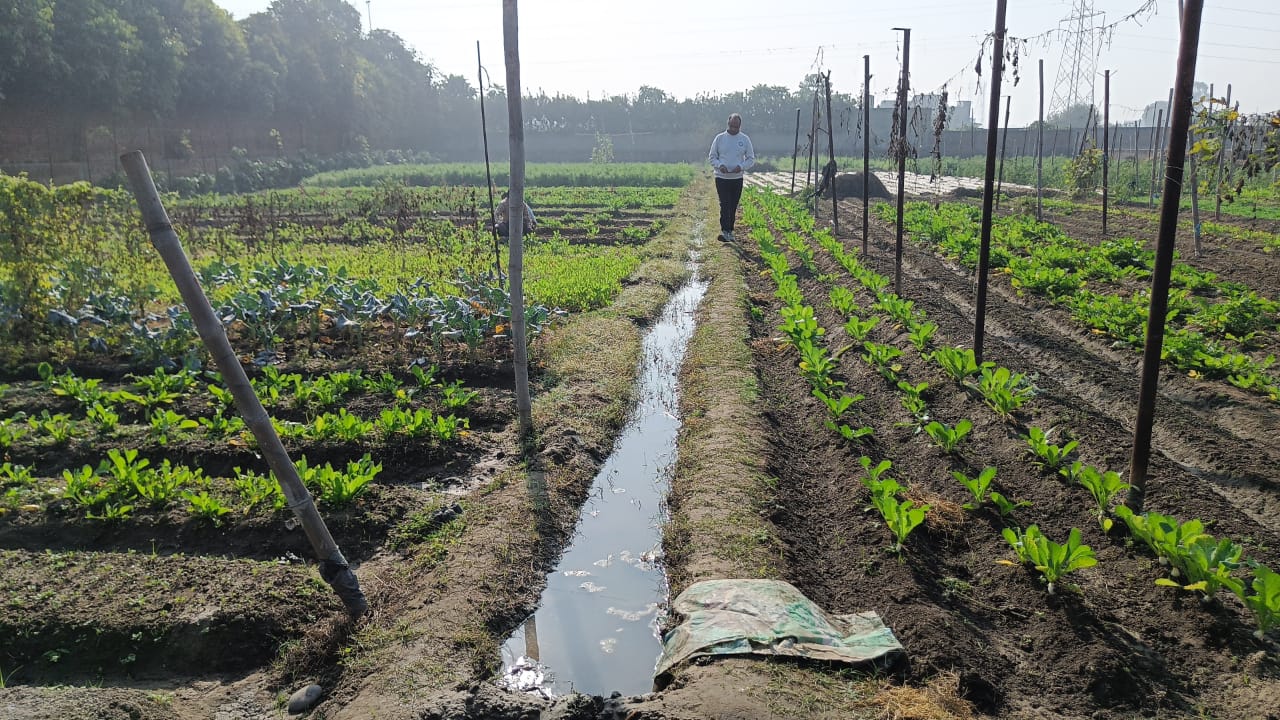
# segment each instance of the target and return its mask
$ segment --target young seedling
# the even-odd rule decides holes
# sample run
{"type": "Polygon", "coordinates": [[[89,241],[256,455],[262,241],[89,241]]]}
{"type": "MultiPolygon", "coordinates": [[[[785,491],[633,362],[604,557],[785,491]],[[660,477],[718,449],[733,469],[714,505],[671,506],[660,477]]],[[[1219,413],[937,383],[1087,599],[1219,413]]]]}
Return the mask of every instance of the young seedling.
{"type": "Polygon", "coordinates": [[[901,369],[902,365],[892,362],[902,354],[901,350],[891,345],[883,344],[868,341],[863,344],[866,351],[862,356],[863,360],[874,367],[882,376],[893,382],[897,382],[897,374],[901,369]]]}
{"type": "Polygon", "coordinates": [[[1116,507],[1115,514],[1126,522],[1132,535],[1146,543],[1157,555],[1161,563],[1170,567],[1170,577],[1177,578],[1185,576],[1188,562],[1187,556],[1189,547],[1200,538],[1206,537],[1203,524],[1199,519],[1193,519],[1180,524],[1175,518],[1154,512],[1148,512],[1141,515],[1134,514],[1126,505],[1116,507]]]}
{"type": "Polygon", "coordinates": [[[960,419],[954,427],[938,421],[930,421],[924,428],[926,432],[945,453],[950,454],[955,450],[961,440],[972,431],[972,422],[966,419],[960,419]]]}
{"type": "Polygon", "coordinates": [[[1096,503],[1096,516],[1104,533],[1109,532],[1113,525],[1113,520],[1107,516],[1112,500],[1118,493],[1128,490],[1130,486],[1122,481],[1120,475],[1113,471],[1101,471],[1094,467],[1084,465],[1076,460],[1068,470],[1064,469],[1064,474],[1068,474],[1088,491],[1096,503]]]}
{"type": "Polygon", "coordinates": [[[230,509],[218,498],[209,494],[208,490],[203,490],[199,493],[183,492],[182,496],[188,501],[188,511],[194,516],[211,521],[216,526],[221,525],[221,516],[229,513],[230,509]]]}
{"type": "Polygon", "coordinates": [[[899,381],[897,386],[903,393],[901,400],[902,405],[912,416],[913,420],[912,424],[918,433],[929,420],[927,404],[923,397],[923,393],[928,387],[928,383],[924,382],[914,385],[905,381],[899,381]]]}
{"type": "MultiPolygon", "coordinates": [[[[1041,573],[1049,595],[1055,594],[1055,585],[1062,577],[1071,572],[1096,565],[1097,561],[1091,548],[1081,543],[1081,534],[1079,528],[1071,528],[1067,543],[1060,545],[1049,540],[1041,533],[1036,525],[1030,525],[1023,533],[1011,528],[1004,528],[1003,536],[1015,552],[1020,563],[1030,564],[1041,573]]],[[[1008,561],[1000,561],[1005,564],[1015,564],[1008,561]]]]}
{"type": "Polygon", "coordinates": [[[803,340],[811,341],[825,334],[825,329],[820,326],[815,316],[813,307],[806,305],[784,307],[779,311],[783,318],[783,323],[779,328],[787,337],[790,343],[797,346],[803,340]]]}
{"type": "Polygon", "coordinates": [[[985,362],[980,365],[976,362],[974,351],[970,349],[964,349],[949,347],[944,347],[936,349],[932,356],[944,370],[949,375],[958,382],[963,382],[970,376],[978,375],[983,368],[994,367],[994,363],[985,362]]]}
{"type": "Polygon", "coordinates": [[[986,498],[988,489],[997,471],[995,467],[989,466],[981,471],[977,477],[972,478],[962,471],[952,471],[952,476],[969,490],[974,499],[972,503],[965,503],[962,507],[969,510],[977,510],[982,504],[986,498]]]}
{"type": "Polygon", "coordinates": [[[1058,470],[1078,445],[1078,441],[1072,440],[1060,446],[1049,442],[1049,434],[1038,427],[1030,427],[1025,439],[1031,452],[1038,459],[1034,462],[1043,470],[1058,470]]]}
{"type": "Polygon", "coordinates": [[[1156,579],[1156,585],[1178,588],[1202,593],[1201,602],[1208,602],[1221,587],[1226,587],[1240,597],[1244,598],[1244,585],[1242,581],[1232,576],[1231,572],[1240,566],[1243,547],[1226,538],[1216,542],[1211,536],[1203,535],[1196,538],[1185,548],[1181,565],[1187,584],[1165,578],[1156,579]]]}
{"type": "Polygon", "coordinates": [[[1014,502],[1009,500],[999,492],[991,491],[988,496],[996,507],[998,512],[1002,518],[1009,518],[1016,509],[1025,507],[1029,507],[1033,504],[1026,500],[1014,502]]]}
{"type": "Polygon", "coordinates": [[[870,457],[866,456],[860,456],[859,461],[867,476],[863,483],[879,481],[892,466],[892,462],[888,460],[883,460],[874,467],[871,466],[872,461],[870,457]]]}
{"type": "MultiPolygon", "coordinates": [[[[886,477],[880,480],[879,475],[888,469],[889,461],[883,461],[875,471],[876,475],[863,480],[870,492],[872,505],[880,512],[887,525],[894,534],[895,541],[889,549],[900,555],[902,551],[904,541],[913,530],[922,523],[930,506],[926,505],[917,506],[912,500],[898,500],[896,495],[902,488],[896,480],[886,477]]],[[[863,467],[872,473],[869,459],[864,457],[863,467]]]]}
{"type": "Polygon", "coordinates": [[[843,386],[843,382],[832,380],[831,375],[835,368],[835,364],[824,348],[807,339],[799,341],[797,346],[800,350],[801,360],[798,366],[802,374],[810,384],[812,388],[826,392],[839,387],[843,386]]]}
{"type": "Polygon", "coordinates": [[[1000,367],[992,368],[984,367],[981,371],[978,387],[988,405],[1002,416],[1008,416],[1034,394],[1034,388],[1027,383],[1023,374],[1013,373],[1006,368],[1000,367]]]}
{"type": "Polygon", "coordinates": [[[917,506],[910,500],[899,501],[893,496],[879,496],[873,495],[873,502],[881,513],[887,525],[893,533],[895,540],[890,549],[900,555],[903,548],[903,544],[910,533],[917,527],[922,524],[930,507],[928,504],[917,506]]]}
{"type": "Polygon", "coordinates": [[[1252,592],[1245,595],[1242,600],[1255,617],[1258,627],[1254,634],[1257,639],[1262,640],[1267,633],[1280,628],[1280,575],[1262,565],[1255,565],[1253,569],[1252,592]]]}
{"type": "Polygon", "coordinates": [[[830,291],[829,296],[831,301],[832,307],[845,316],[853,316],[858,308],[858,306],[853,292],[846,288],[841,286],[835,286],[830,291]]]}
{"type": "Polygon", "coordinates": [[[852,340],[863,342],[874,327],[878,324],[880,320],[879,316],[873,316],[863,320],[853,315],[843,328],[852,340]]]}
{"type": "Polygon", "coordinates": [[[856,395],[849,395],[839,394],[834,397],[816,388],[812,390],[812,394],[823,402],[827,408],[832,420],[839,420],[843,415],[854,403],[862,401],[866,397],[860,394],[856,395]]]}
{"type": "Polygon", "coordinates": [[[909,340],[919,353],[925,353],[930,342],[937,329],[937,324],[930,322],[922,322],[914,325],[911,329],[909,335],[909,340]]]}

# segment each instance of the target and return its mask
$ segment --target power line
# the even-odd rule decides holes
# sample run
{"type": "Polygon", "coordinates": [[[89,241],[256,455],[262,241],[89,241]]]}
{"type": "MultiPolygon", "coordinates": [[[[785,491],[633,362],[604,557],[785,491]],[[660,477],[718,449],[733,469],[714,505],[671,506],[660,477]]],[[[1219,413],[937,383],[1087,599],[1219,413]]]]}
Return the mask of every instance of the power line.
{"type": "Polygon", "coordinates": [[[1244,13],[1274,16],[1280,16],[1280,12],[1274,12],[1250,9],[1234,8],[1233,7],[1219,6],[1218,9],[1227,10],[1244,13]]]}
{"type": "Polygon", "coordinates": [[[1263,32],[1280,33],[1280,28],[1275,29],[1258,27],[1245,25],[1239,25],[1223,23],[1202,23],[1205,25],[1210,25],[1214,26],[1248,30],[1252,31],[1263,32]]]}

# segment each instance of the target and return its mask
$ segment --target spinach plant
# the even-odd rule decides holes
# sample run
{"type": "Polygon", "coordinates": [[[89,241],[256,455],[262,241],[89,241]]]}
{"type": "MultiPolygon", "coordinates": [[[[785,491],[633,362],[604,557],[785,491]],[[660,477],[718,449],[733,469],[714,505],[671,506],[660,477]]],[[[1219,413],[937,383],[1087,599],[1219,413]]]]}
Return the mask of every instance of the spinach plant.
{"type": "Polygon", "coordinates": [[[985,362],[980,365],[976,362],[974,351],[970,349],[964,349],[949,347],[942,347],[935,350],[932,355],[946,373],[958,382],[963,382],[968,378],[979,374],[982,369],[994,367],[994,363],[985,362]]]}
{"type": "Polygon", "coordinates": [[[913,346],[921,353],[925,353],[929,344],[937,329],[937,324],[930,322],[923,322],[912,325],[909,335],[909,339],[913,346]]]}
{"type": "Polygon", "coordinates": [[[962,471],[952,471],[952,476],[969,490],[974,499],[972,503],[965,503],[962,507],[969,510],[977,510],[982,504],[986,498],[989,487],[995,476],[997,471],[995,467],[987,466],[975,477],[970,477],[962,471]]]}
{"type": "Polygon", "coordinates": [[[967,419],[960,419],[954,427],[936,420],[930,422],[923,427],[925,431],[944,452],[950,454],[956,449],[958,445],[972,430],[972,423],[967,419]]]}
{"type": "Polygon", "coordinates": [[[998,512],[1002,518],[1009,518],[1015,510],[1024,507],[1029,507],[1033,504],[1029,501],[1012,501],[1008,499],[1002,494],[996,491],[991,491],[988,496],[996,507],[998,512]]]}
{"type": "Polygon", "coordinates": [[[1108,533],[1113,525],[1112,519],[1107,516],[1112,500],[1116,494],[1128,490],[1130,486],[1122,481],[1120,475],[1113,471],[1100,471],[1097,467],[1087,466],[1076,460],[1069,468],[1063,468],[1061,472],[1074,480],[1087,490],[1095,502],[1096,508],[1096,516],[1103,531],[1108,533]]]}
{"type": "Polygon", "coordinates": [[[1226,587],[1242,598],[1245,594],[1243,582],[1230,574],[1241,565],[1243,547],[1228,539],[1216,541],[1208,535],[1202,535],[1190,542],[1181,554],[1180,565],[1187,584],[1166,578],[1156,579],[1156,585],[1179,588],[1202,593],[1202,602],[1211,599],[1221,587],[1226,587]]]}
{"type": "Polygon", "coordinates": [[[1034,462],[1043,470],[1056,470],[1060,468],[1068,457],[1079,444],[1077,440],[1072,440],[1060,446],[1049,442],[1049,434],[1037,427],[1029,427],[1028,435],[1024,438],[1032,454],[1038,459],[1034,462]]]}
{"type": "Polygon", "coordinates": [[[978,387],[988,405],[998,413],[1004,416],[1008,416],[1034,394],[1034,388],[1027,383],[1024,374],[1014,373],[1003,367],[983,367],[981,371],[978,387]]]}
{"type": "Polygon", "coordinates": [[[1244,595],[1243,600],[1247,608],[1254,614],[1258,627],[1254,634],[1260,640],[1268,633],[1280,628],[1280,575],[1262,565],[1255,565],[1253,569],[1252,592],[1244,595]]]}
{"type": "Polygon", "coordinates": [[[1048,594],[1055,595],[1055,584],[1068,573],[1096,565],[1097,561],[1091,548],[1081,543],[1081,534],[1079,528],[1072,528],[1066,543],[1061,545],[1048,540],[1039,530],[1037,525],[1030,525],[1022,532],[1010,527],[1003,530],[1003,536],[1015,552],[1020,563],[1032,565],[1042,576],[1047,585],[1048,594]]]}
{"type": "Polygon", "coordinates": [[[873,316],[863,320],[856,316],[852,316],[843,327],[852,340],[862,342],[880,321],[879,316],[873,316]]]}

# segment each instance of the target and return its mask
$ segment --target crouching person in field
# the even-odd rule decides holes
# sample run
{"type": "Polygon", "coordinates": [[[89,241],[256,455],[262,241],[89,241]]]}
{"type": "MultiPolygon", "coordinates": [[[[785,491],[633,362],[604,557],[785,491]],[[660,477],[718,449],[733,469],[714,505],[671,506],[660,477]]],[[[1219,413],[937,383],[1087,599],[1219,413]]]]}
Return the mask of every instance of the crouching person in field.
{"type": "MultiPolygon", "coordinates": [[[[499,236],[505,239],[509,238],[509,228],[508,224],[509,210],[509,193],[504,191],[500,203],[497,207],[495,221],[495,229],[499,236]]],[[[523,234],[527,234],[536,229],[537,223],[536,218],[527,202],[523,206],[523,234]]]]}

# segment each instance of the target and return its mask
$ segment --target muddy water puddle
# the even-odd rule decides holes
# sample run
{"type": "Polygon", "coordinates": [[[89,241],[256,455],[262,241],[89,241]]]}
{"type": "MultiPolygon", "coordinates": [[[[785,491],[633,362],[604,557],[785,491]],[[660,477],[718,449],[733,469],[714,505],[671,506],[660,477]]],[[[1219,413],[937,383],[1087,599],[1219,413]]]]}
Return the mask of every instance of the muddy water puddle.
{"type": "Polygon", "coordinates": [[[504,686],[554,697],[573,691],[597,695],[645,693],[651,690],[653,669],[661,650],[658,627],[667,599],[667,583],[661,565],[661,526],[665,520],[664,501],[676,455],[675,443],[680,426],[678,415],[678,374],[694,325],[694,313],[707,287],[696,275],[674,295],[644,339],[635,407],[611,454],[595,478],[573,538],[556,569],[550,574],[537,611],[503,644],[504,686]]]}

